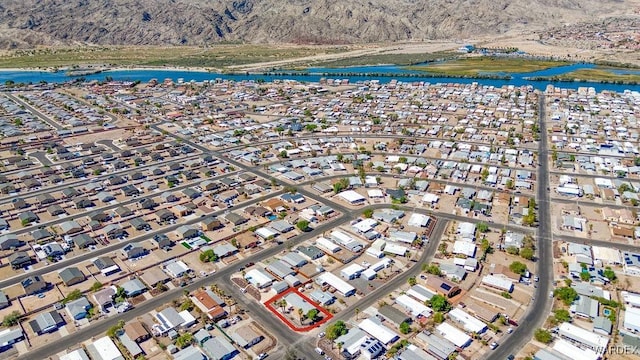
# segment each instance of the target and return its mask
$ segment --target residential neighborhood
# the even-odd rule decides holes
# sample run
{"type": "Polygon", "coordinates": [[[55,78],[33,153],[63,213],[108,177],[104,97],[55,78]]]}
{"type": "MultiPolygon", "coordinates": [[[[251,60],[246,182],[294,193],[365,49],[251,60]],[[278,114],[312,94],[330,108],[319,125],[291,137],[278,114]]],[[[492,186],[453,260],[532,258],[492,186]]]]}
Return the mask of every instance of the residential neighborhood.
{"type": "Polygon", "coordinates": [[[10,359],[265,359],[495,359],[636,359],[640,354],[626,351],[640,345],[640,249],[638,124],[640,94],[548,87],[545,92],[529,87],[399,81],[324,79],[317,83],[213,80],[202,82],[159,80],[148,82],[80,82],[57,87],[39,84],[3,92],[0,101],[1,138],[0,213],[0,357],[10,359]]]}

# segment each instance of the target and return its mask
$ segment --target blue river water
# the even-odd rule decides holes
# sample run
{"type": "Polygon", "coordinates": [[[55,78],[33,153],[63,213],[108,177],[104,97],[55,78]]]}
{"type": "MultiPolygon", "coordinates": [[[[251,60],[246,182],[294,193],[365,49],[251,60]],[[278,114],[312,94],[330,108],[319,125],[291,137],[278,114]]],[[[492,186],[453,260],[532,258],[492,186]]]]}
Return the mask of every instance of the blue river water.
{"type": "MultiPolygon", "coordinates": [[[[217,78],[239,81],[248,80],[261,80],[268,81],[289,79],[307,82],[317,82],[323,77],[348,78],[352,83],[362,81],[377,79],[383,84],[393,80],[410,82],[421,81],[432,83],[469,83],[476,82],[480,84],[499,87],[506,85],[512,85],[517,86],[530,85],[543,91],[549,83],[564,88],[593,87],[598,91],[609,90],[621,92],[625,90],[640,91],[640,85],[606,84],[595,82],[565,82],[533,81],[530,77],[559,75],[577,70],[595,68],[593,64],[577,63],[529,73],[497,73],[502,76],[511,76],[511,79],[479,79],[469,78],[420,76],[421,72],[392,65],[345,67],[341,68],[310,68],[306,70],[282,75],[274,74],[220,74],[203,71],[181,70],[148,69],[138,70],[115,70],[84,76],[85,80],[104,80],[108,76],[115,80],[126,81],[137,81],[146,82],[152,79],[163,80],[167,78],[175,80],[193,81],[213,80],[217,78]],[[375,76],[371,74],[384,74],[384,76],[375,76]],[[411,78],[405,75],[412,74],[411,78]]],[[[21,71],[0,71],[0,83],[10,80],[19,83],[36,83],[42,81],[58,83],[74,80],[62,71],[55,73],[51,72],[19,70],[21,71]]],[[[640,73],[636,70],[615,70],[620,73],[640,73]]]]}

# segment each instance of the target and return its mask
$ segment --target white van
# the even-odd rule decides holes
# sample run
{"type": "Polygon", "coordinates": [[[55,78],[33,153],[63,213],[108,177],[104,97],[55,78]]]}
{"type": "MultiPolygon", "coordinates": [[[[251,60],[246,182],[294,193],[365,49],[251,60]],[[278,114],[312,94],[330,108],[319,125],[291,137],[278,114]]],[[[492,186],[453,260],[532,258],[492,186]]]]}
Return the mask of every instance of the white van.
{"type": "Polygon", "coordinates": [[[315,352],[319,354],[320,355],[324,355],[324,351],[321,348],[317,347],[315,348],[315,352]]]}

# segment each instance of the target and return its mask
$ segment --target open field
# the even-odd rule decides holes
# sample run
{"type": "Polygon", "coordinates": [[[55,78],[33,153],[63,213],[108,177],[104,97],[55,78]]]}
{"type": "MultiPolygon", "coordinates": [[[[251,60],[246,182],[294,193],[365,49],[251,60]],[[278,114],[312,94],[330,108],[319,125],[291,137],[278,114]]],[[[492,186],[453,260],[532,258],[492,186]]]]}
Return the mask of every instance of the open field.
{"type": "Polygon", "coordinates": [[[372,54],[319,62],[313,65],[320,67],[343,67],[369,65],[391,64],[404,66],[407,65],[414,65],[432,61],[452,59],[460,55],[452,52],[436,52],[432,53],[386,53],[372,54]]]}
{"type": "Polygon", "coordinates": [[[409,69],[425,71],[430,73],[460,76],[476,76],[485,73],[523,73],[537,71],[559,66],[571,64],[569,62],[549,60],[542,60],[527,58],[476,57],[475,57],[469,58],[459,59],[437,64],[432,64],[425,66],[410,66],[409,69]]]}
{"type": "Polygon", "coordinates": [[[94,47],[24,50],[6,53],[0,56],[0,68],[45,68],[94,65],[99,66],[165,66],[211,68],[220,68],[233,65],[283,60],[314,55],[332,54],[347,51],[349,47],[309,46],[295,46],[281,45],[276,47],[263,45],[216,45],[208,48],[196,47],[94,47]]]}
{"type": "Polygon", "coordinates": [[[584,69],[578,70],[564,74],[551,77],[545,77],[544,80],[579,81],[592,81],[599,82],[632,83],[640,83],[640,73],[632,74],[620,74],[608,69],[602,69],[584,69]]]}

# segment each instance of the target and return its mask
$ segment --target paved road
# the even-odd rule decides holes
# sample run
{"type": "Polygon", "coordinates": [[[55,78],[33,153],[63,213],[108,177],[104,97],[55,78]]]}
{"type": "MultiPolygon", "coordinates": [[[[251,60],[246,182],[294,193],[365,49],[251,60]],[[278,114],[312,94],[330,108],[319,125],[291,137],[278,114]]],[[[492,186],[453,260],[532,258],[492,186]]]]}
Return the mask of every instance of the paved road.
{"type": "Polygon", "coordinates": [[[117,153],[119,153],[123,150],[115,145],[114,146],[113,140],[107,139],[103,139],[105,140],[99,140],[95,142],[98,144],[100,144],[110,149],[114,152],[117,153]]]}
{"type": "Polygon", "coordinates": [[[517,354],[532,338],[535,330],[541,327],[550,312],[552,301],[547,294],[552,289],[553,279],[553,254],[552,250],[553,244],[550,208],[550,201],[548,188],[549,184],[549,162],[548,139],[545,109],[545,96],[540,93],[539,104],[539,116],[541,139],[539,143],[538,155],[540,160],[540,165],[538,169],[538,189],[537,194],[539,225],[536,236],[538,249],[537,268],[539,279],[538,287],[534,292],[535,298],[523,318],[518,319],[520,326],[515,329],[513,333],[507,336],[506,340],[495,350],[490,353],[487,358],[491,360],[505,359],[510,354],[517,354]]]}
{"type": "Polygon", "coordinates": [[[562,240],[581,244],[585,244],[593,246],[598,246],[617,249],[621,251],[636,252],[640,252],[640,245],[627,244],[602,240],[593,239],[581,237],[577,237],[565,235],[554,235],[554,240],[562,240]]]}

